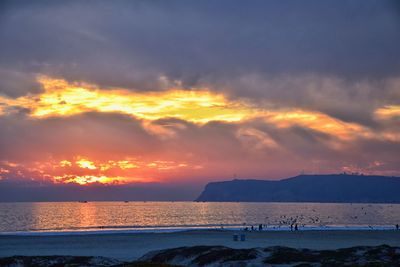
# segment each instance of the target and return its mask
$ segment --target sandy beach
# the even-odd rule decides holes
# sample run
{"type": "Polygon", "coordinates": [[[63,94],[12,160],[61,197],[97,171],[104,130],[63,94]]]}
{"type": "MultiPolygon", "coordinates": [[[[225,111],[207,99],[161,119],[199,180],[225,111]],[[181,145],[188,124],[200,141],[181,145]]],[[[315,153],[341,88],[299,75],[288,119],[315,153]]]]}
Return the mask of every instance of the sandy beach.
{"type": "Polygon", "coordinates": [[[233,231],[215,230],[195,230],[190,231],[167,233],[148,233],[114,234],[68,235],[40,236],[0,235],[0,257],[5,257],[17,255],[32,256],[62,255],[83,256],[101,256],[123,260],[134,260],[151,251],[184,246],[207,245],[221,245],[233,248],[248,248],[278,246],[284,246],[296,248],[323,249],[333,249],[357,246],[373,246],[385,244],[392,246],[400,246],[400,231],[388,230],[375,231],[371,230],[365,231],[340,230],[330,231],[300,231],[296,232],[276,231],[250,232],[246,233],[246,242],[235,242],[232,237],[233,231]]]}

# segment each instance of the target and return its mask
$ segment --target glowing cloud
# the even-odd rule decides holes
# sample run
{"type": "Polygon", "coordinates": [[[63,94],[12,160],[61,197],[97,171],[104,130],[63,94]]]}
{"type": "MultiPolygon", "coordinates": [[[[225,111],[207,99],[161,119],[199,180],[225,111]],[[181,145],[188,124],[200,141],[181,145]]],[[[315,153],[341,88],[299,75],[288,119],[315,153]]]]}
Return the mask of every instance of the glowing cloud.
{"type": "Polygon", "coordinates": [[[92,170],[97,169],[97,168],[94,164],[94,163],[86,159],[83,158],[76,161],[76,163],[80,168],[84,168],[92,170]]]}
{"type": "Polygon", "coordinates": [[[91,175],[64,175],[60,176],[54,176],[54,181],[57,183],[76,183],[82,185],[86,185],[94,183],[107,184],[124,184],[134,182],[142,182],[147,179],[147,182],[150,182],[149,179],[138,178],[134,178],[130,177],[130,178],[114,176],[109,177],[103,175],[99,176],[91,175]]]}
{"type": "Polygon", "coordinates": [[[141,119],[152,120],[168,117],[172,117],[196,123],[204,123],[217,120],[224,121],[238,121],[251,114],[253,111],[238,103],[229,101],[221,94],[214,93],[204,89],[198,91],[173,89],[162,92],[156,92],[136,93],[122,89],[102,90],[93,85],[84,83],[68,83],[67,81],[59,79],[54,79],[44,76],[38,76],[38,82],[43,86],[44,92],[38,96],[31,95],[25,96],[15,99],[11,99],[0,97],[0,104],[10,106],[27,108],[31,111],[30,116],[37,118],[43,118],[53,116],[70,116],[86,112],[94,111],[99,112],[114,112],[131,115],[141,119]]]}
{"type": "Polygon", "coordinates": [[[167,160],[156,160],[150,161],[128,158],[117,160],[110,160],[102,161],[80,156],[77,156],[72,159],[56,161],[51,159],[48,159],[42,162],[34,162],[22,164],[6,161],[0,161],[0,180],[3,175],[13,174],[16,177],[25,179],[44,180],[56,183],[76,183],[82,185],[95,183],[106,184],[118,184],[139,183],[158,182],[160,177],[167,171],[176,173],[180,171],[194,170],[199,169],[199,165],[193,165],[186,162],[167,160]]]}
{"type": "Polygon", "coordinates": [[[400,106],[398,105],[389,105],[391,106],[387,106],[377,109],[374,113],[375,117],[378,119],[386,120],[389,119],[396,118],[400,117],[400,106]]]}
{"type": "Polygon", "coordinates": [[[286,128],[294,126],[299,126],[321,132],[326,134],[333,135],[344,140],[349,140],[358,137],[373,138],[374,134],[371,130],[358,124],[345,122],[334,118],[322,113],[300,110],[288,110],[290,111],[269,112],[265,113],[265,120],[269,123],[271,123],[281,128],[286,128]]]}
{"type": "MultiPolygon", "coordinates": [[[[348,123],[319,112],[297,109],[285,109],[273,110],[250,103],[249,100],[240,99],[230,100],[227,96],[204,89],[192,90],[175,89],[159,92],[134,92],[124,89],[101,89],[94,85],[86,83],[71,83],[61,79],[55,79],[45,76],[39,76],[38,81],[45,91],[37,95],[27,95],[15,99],[0,97],[0,113],[12,112],[13,108],[24,108],[30,110],[30,117],[40,119],[54,116],[56,117],[71,116],[86,112],[109,112],[126,114],[142,120],[143,127],[150,133],[168,138],[176,136],[174,129],[181,129],[185,127],[179,124],[168,127],[151,123],[153,121],[165,118],[175,118],[198,124],[202,124],[212,121],[220,121],[237,123],[257,118],[262,118],[268,123],[280,128],[286,128],[296,126],[307,128],[327,134],[343,140],[349,140],[360,137],[367,138],[393,139],[393,134],[377,134],[368,128],[355,123],[348,123]]],[[[400,106],[388,106],[377,110],[375,114],[378,119],[385,119],[400,115],[400,106]]],[[[80,161],[81,166],[90,169],[97,167],[89,162],[80,161]]]]}

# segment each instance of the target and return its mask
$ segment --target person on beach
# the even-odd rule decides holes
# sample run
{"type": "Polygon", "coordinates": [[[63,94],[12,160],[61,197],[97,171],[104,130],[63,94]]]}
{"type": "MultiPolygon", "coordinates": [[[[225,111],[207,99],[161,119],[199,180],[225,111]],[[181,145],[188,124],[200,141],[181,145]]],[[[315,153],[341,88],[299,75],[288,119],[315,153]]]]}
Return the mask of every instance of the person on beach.
{"type": "Polygon", "coordinates": [[[295,231],[298,231],[298,224],[296,222],[295,227],[295,231]]]}
{"type": "Polygon", "coordinates": [[[259,224],[259,231],[262,231],[263,227],[262,224],[259,224]]]}
{"type": "Polygon", "coordinates": [[[293,224],[290,224],[290,230],[293,231],[293,224]]]}
{"type": "Polygon", "coordinates": [[[396,230],[399,230],[399,224],[396,224],[396,230]]]}

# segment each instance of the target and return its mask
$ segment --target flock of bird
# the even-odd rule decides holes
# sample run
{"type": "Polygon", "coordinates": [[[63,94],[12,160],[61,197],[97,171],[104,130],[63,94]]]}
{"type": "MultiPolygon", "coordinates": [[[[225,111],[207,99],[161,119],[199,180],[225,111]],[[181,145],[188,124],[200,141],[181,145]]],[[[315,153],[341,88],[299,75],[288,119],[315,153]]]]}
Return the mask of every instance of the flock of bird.
{"type": "MultiPolygon", "coordinates": [[[[327,216],[325,218],[321,218],[317,213],[316,209],[312,209],[311,211],[316,215],[311,216],[307,216],[301,215],[294,216],[280,215],[279,218],[273,218],[265,217],[265,222],[260,229],[275,228],[280,228],[287,227],[291,229],[296,225],[300,227],[311,226],[323,227],[327,227],[333,223],[341,221],[339,217],[327,216]]],[[[356,215],[349,216],[350,220],[355,222],[356,225],[363,221],[368,221],[366,217],[371,212],[367,212],[367,208],[372,206],[368,205],[365,207],[363,206],[355,210],[356,215]]],[[[374,227],[370,225],[368,227],[372,229],[374,227]]],[[[252,229],[258,229],[256,228],[252,227],[252,229]]]]}

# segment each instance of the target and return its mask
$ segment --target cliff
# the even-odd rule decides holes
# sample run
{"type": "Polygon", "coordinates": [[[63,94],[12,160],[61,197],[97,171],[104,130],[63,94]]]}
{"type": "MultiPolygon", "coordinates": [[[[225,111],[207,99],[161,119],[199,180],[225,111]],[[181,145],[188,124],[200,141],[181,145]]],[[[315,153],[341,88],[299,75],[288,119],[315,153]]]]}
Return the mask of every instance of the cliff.
{"type": "Polygon", "coordinates": [[[203,191],[196,201],[225,202],[321,202],[332,203],[336,202],[373,203],[400,203],[400,177],[372,176],[362,175],[335,174],[331,175],[302,175],[286,179],[276,181],[264,180],[237,180],[208,183],[203,191]]]}

